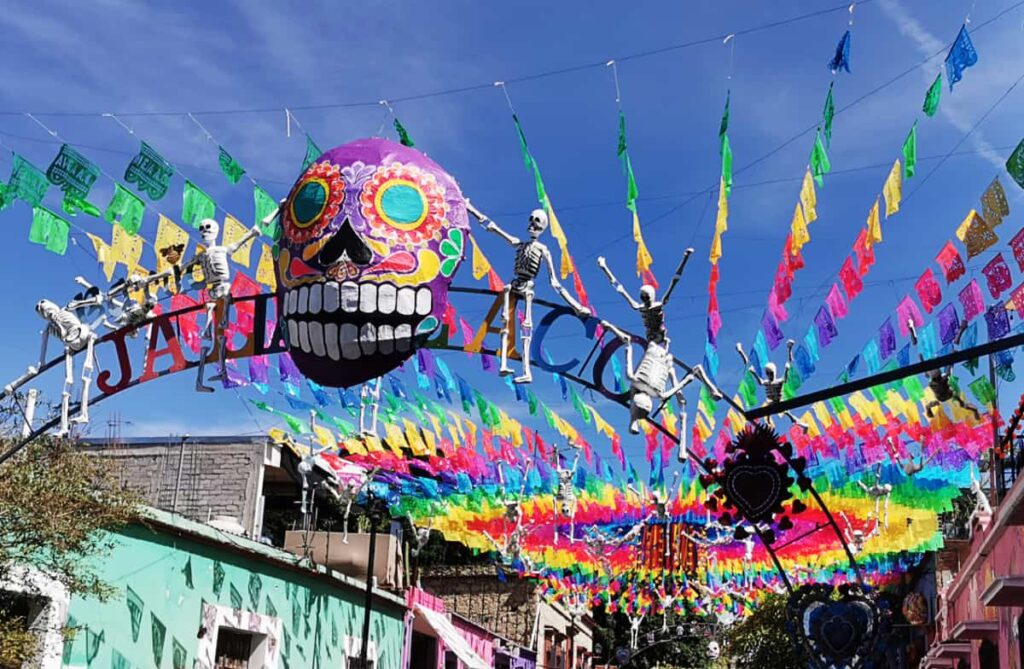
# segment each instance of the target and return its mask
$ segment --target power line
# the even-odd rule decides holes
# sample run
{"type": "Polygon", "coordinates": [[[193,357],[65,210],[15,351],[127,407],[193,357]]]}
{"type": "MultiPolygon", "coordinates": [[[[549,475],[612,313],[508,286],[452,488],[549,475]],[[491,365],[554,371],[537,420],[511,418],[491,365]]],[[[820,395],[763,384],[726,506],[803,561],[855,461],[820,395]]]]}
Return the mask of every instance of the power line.
{"type": "MultiPolygon", "coordinates": [[[[493,88],[493,81],[443,89],[429,92],[396,97],[384,96],[371,100],[303,105],[282,105],[271,107],[237,108],[233,109],[162,111],[120,111],[114,113],[120,116],[183,116],[188,114],[219,115],[254,113],[278,113],[285,109],[296,111],[321,110],[380,106],[380,99],[386,99],[391,104],[453,95],[493,88]]],[[[645,58],[721,41],[729,35],[746,35],[773,29],[833,13],[848,11],[849,2],[843,4],[739,30],[657,48],[614,57],[613,60],[620,62],[645,58]]],[[[519,83],[568,74],[599,67],[604,67],[610,58],[600,60],[503,79],[506,84],[519,83]]],[[[104,112],[70,112],[64,111],[38,112],[32,111],[33,115],[58,116],[97,116],[104,112]]],[[[0,115],[23,115],[25,111],[0,111],[0,115]]],[[[875,0],[858,0],[857,4],[864,5],[875,0]]]]}
{"type": "MultiPolygon", "coordinates": [[[[836,110],[837,115],[847,111],[917,70],[931,60],[947,51],[948,45],[944,47],[843,106],[836,110]]],[[[765,154],[734,170],[734,175],[744,172],[774,155],[805,135],[817,129],[818,121],[803,130],[793,135],[765,154]]],[[[662,213],[643,222],[646,229],[678,211],[702,195],[712,192],[719,187],[716,182],[710,186],[695,193],[684,201],[662,213]]],[[[981,30],[999,20],[1010,12],[1024,5],[1024,0],[1020,0],[984,22],[972,25],[972,31],[975,35],[981,30]]],[[[604,249],[623,240],[632,237],[631,233],[627,233],[611,240],[588,257],[594,257],[604,249]]]]}

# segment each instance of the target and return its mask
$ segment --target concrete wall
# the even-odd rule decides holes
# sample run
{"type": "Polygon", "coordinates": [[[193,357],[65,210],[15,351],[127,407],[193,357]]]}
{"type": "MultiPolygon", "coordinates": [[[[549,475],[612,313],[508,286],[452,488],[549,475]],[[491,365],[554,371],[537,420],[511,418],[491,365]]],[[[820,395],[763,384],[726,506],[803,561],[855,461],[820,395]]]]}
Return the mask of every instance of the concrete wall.
{"type": "Polygon", "coordinates": [[[127,487],[142,495],[145,504],[157,508],[175,512],[203,523],[216,514],[236,517],[251,537],[257,528],[263,469],[267,439],[223,438],[192,438],[187,440],[183,450],[181,437],[170,437],[165,440],[145,439],[110,445],[99,442],[86,443],[83,447],[87,452],[111,460],[111,469],[127,487]]]}
{"type": "MultiPolygon", "coordinates": [[[[110,536],[116,546],[112,555],[97,566],[102,577],[115,588],[113,597],[107,601],[71,598],[68,624],[79,629],[73,641],[64,645],[64,665],[70,667],[187,669],[208,666],[200,654],[214,643],[209,627],[213,609],[245,626],[280,631],[280,638],[267,639],[280,658],[266,669],[305,669],[309,667],[347,667],[345,656],[358,656],[362,635],[362,593],[357,582],[296,568],[294,556],[238,538],[203,529],[207,535],[186,534],[158,525],[153,528],[135,525],[110,536]]],[[[402,669],[405,605],[391,596],[377,595],[371,620],[371,660],[376,659],[375,669],[402,669]]]]}

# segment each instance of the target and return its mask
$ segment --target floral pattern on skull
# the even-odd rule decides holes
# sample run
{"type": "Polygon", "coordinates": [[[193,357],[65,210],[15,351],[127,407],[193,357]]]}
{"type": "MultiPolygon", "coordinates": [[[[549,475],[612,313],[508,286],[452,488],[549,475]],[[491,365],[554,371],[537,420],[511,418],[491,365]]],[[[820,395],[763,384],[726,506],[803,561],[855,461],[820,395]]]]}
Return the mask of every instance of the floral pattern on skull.
{"type": "Polygon", "coordinates": [[[398,366],[413,353],[417,342],[435,331],[447,306],[449,285],[463,258],[469,225],[464,201],[456,181],[423,153],[387,140],[375,138],[355,141],[328,151],[307,168],[292,189],[281,211],[282,232],[276,266],[279,308],[289,350],[297,366],[310,379],[325,386],[348,387],[377,377],[398,366]]]}

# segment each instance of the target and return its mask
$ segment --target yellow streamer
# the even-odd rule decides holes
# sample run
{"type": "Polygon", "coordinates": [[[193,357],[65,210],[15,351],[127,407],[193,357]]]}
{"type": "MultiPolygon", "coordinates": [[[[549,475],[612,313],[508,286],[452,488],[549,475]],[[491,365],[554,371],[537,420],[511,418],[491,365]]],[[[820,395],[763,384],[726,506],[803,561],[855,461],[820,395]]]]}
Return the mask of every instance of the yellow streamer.
{"type": "Polygon", "coordinates": [[[474,237],[470,234],[469,238],[473,246],[472,259],[472,274],[474,278],[478,280],[486,276],[491,269],[491,265],[480,249],[474,237]]]}
{"type": "Polygon", "coordinates": [[[793,217],[791,223],[791,230],[792,250],[794,254],[798,253],[806,243],[810,241],[809,231],[800,204],[795,205],[793,217]]]}
{"type": "Polygon", "coordinates": [[[867,221],[867,234],[866,245],[869,249],[873,245],[882,241],[882,236],[879,209],[879,199],[877,198],[869,214],[867,221]]]}
{"type": "Polygon", "coordinates": [[[902,195],[902,168],[900,160],[896,159],[883,187],[883,193],[886,203],[886,218],[899,211],[902,195]]]}
{"type": "MultiPolygon", "coordinates": [[[[235,243],[245,237],[248,232],[248,228],[229,214],[225,215],[222,237],[222,245],[227,246],[235,243]]],[[[238,249],[231,257],[234,262],[240,265],[248,268],[250,265],[250,256],[255,240],[251,239],[238,249]]]]}
{"type": "Polygon", "coordinates": [[[807,225],[817,219],[816,206],[816,195],[813,178],[809,167],[804,177],[801,189],[800,198],[803,208],[803,212],[807,225]]]}

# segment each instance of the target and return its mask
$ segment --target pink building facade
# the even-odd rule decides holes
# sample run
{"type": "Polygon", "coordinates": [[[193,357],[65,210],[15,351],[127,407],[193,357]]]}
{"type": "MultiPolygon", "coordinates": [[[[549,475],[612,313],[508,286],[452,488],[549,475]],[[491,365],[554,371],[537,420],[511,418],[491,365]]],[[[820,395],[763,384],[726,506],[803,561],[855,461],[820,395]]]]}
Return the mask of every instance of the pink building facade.
{"type": "Polygon", "coordinates": [[[409,669],[494,669],[495,635],[461,617],[446,613],[444,601],[417,587],[407,590],[406,641],[403,666],[409,669]]]}
{"type": "Polygon", "coordinates": [[[934,639],[922,665],[926,667],[950,667],[956,669],[1024,669],[1024,477],[1018,479],[991,514],[984,513],[973,518],[970,538],[957,551],[947,550],[944,556],[948,569],[938,571],[939,591],[934,639]]]}

